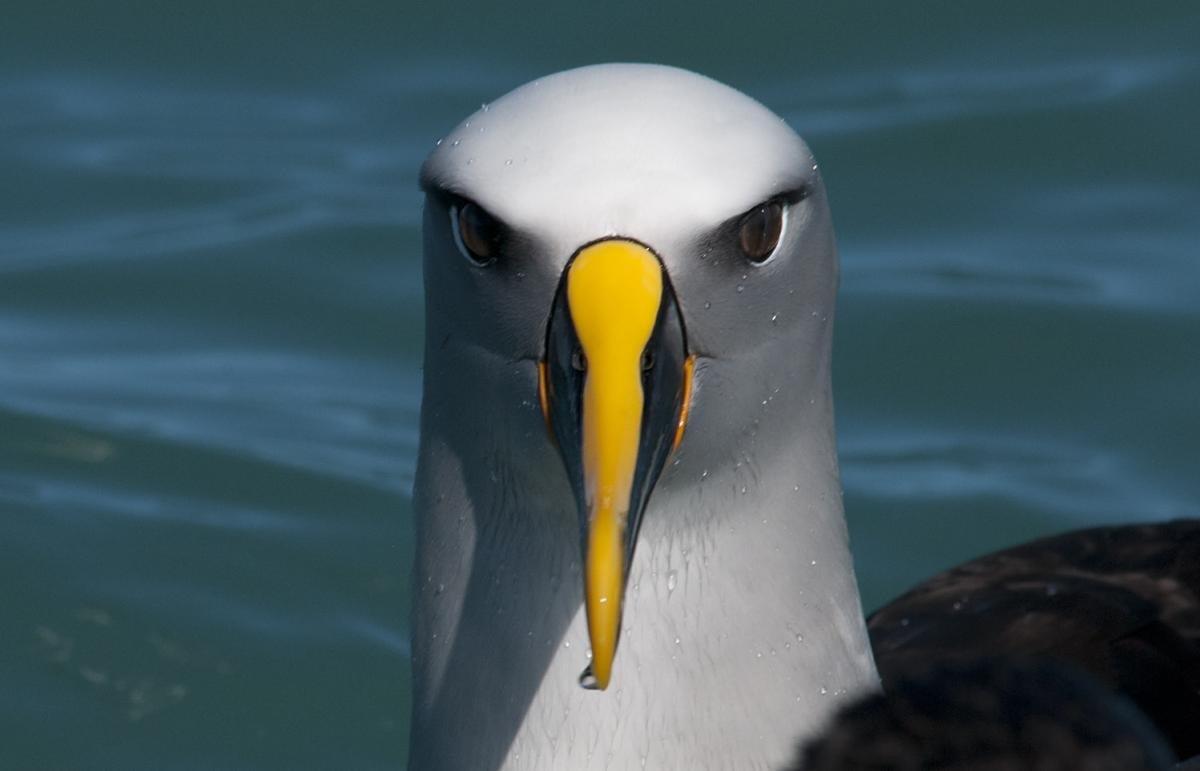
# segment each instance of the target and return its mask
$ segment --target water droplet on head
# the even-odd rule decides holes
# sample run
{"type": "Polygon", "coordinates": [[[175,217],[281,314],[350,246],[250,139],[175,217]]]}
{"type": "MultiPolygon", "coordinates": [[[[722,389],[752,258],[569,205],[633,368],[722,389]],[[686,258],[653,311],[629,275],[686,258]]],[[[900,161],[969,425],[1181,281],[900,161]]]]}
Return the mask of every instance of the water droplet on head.
{"type": "Polygon", "coordinates": [[[443,139],[439,138],[435,143],[435,146],[439,146],[443,143],[443,139]]]}
{"type": "Polygon", "coordinates": [[[707,301],[705,301],[704,305],[704,309],[706,309],[706,310],[711,308],[711,302],[707,301]]]}
{"type": "Polygon", "coordinates": [[[486,112],[490,110],[490,105],[486,102],[481,104],[481,111],[486,112]]]}
{"type": "Polygon", "coordinates": [[[828,693],[828,689],[824,686],[823,685],[820,689],[820,694],[825,695],[828,693]]]}
{"type": "Polygon", "coordinates": [[[511,159],[506,159],[504,165],[507,166],[512,166],[513,164],[513,160],[511,159]]]}
{"type": "Polygon", "coordinates": [[[452,147],[456,147],[460,145],[461,141],[460,139],[455,139],[452,143],[452,147]]]}
{"type": "Polygon", "coordinates": [[[673,570],[668,572],[667,580],[667,584],[668,592],[673,592],[676,586],[677,580],[677,571],[673,570]]]}
{"type": "Polygon", "coordinates": [[[741,293],[744,291],[744,287],[741,283],[736,286],[736,292],[741,293]]]}

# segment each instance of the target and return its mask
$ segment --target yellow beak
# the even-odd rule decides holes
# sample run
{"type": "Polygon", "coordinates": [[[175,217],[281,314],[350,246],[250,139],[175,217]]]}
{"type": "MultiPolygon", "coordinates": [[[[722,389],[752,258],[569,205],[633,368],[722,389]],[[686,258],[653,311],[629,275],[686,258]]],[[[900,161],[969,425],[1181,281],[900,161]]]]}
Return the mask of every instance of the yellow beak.
{"type": "Polygon", "coordinates": [[[612,239],[595,243],[578,253],[570,266],[566,281],[567,305],[581,347],[586,371],[582,402],[582,460],[587,518],[585,566],[585,603],[592,654],[591,669],[597,689],[607,688],[619,636],[625,580],[626,534],[643,412],[642,362],[644,352],[659,315],[663,294],[662,266],[656,256],[645,247],[630,240],[612,239]]]}

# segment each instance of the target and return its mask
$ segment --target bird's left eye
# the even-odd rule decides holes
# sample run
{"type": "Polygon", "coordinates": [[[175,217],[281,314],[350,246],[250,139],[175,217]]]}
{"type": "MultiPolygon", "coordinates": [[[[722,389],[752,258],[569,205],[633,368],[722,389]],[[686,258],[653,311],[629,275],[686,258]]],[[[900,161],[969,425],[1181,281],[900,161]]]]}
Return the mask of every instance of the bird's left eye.
{"type": "Polygon", "coordinates": [[[779,242],[783,230],[784,218],[784,204],[776,199],[761,204],[743,215],[740,225],[739,234],[740,246],[746,258],[755,263],[763,263],[773,254],[779,242]]]}
{"type": "Polygon", "coordinates": [[[474,202],[463,201],[451,207],[451,221],[455,242],[459,249],[472,263],[482,266],[490,263],[498,257],[503,227],[499,221],[474,202]]]}

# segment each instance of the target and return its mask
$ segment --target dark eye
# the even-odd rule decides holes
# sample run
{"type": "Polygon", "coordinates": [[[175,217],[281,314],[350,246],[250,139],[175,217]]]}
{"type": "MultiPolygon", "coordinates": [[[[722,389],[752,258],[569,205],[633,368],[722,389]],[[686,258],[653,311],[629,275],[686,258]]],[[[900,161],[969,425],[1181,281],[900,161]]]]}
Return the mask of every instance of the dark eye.
{"type": "Polygon", "coordinates": [[[485,265],[496,259],[499,253],[502,227],[499,221],[474,202],[464,201],[453,206],[451,210],[452,227],[454,228],[455,240],[461,251],[476,265],[485,265]]]}
{"type": "Polygon", "coordinates": [[[784,206],[782,202],[774,200],[763,203],[745,214],[742,219],[739,232],[740,245],[746,257],[754,263],[763,263],[775,252],[783,230],[784,206]]]}

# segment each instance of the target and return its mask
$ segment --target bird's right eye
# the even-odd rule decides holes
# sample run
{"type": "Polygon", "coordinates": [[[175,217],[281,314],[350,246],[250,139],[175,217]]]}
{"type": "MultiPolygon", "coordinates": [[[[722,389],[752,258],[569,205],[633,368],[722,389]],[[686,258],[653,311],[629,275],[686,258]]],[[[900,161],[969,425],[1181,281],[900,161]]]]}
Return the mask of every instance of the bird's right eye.
{"type": "Polygon", "coordinates": [[[461,201],[451,206],[450,215],[455,243],[464,256],[474,264],[481,266],[494,262],[499,257],[503,227],[499,221],[477,204],[471,201],[461,201]]]}

